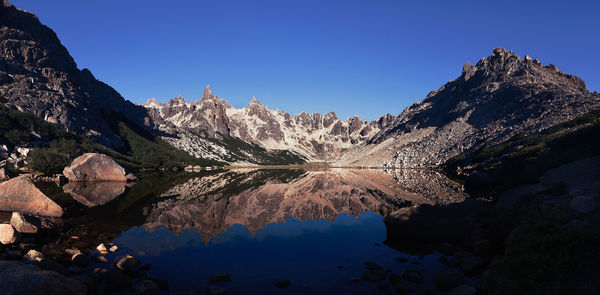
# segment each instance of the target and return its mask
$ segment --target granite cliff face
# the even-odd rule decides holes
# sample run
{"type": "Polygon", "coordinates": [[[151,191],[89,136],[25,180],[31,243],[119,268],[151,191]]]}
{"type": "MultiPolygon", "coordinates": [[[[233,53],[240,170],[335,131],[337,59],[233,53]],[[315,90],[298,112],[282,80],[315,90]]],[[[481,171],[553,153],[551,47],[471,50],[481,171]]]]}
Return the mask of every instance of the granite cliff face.
{"type": "Polygon", "coordinates": [[[111,131],[103,114],[118,112],[140,125],[150,127],[151,123],[145,113],[145,109],[126,100],[111,87],[96,79],[88,69],[79,70],[75,62],[53,31],[42,24],[34,14],[16,8],[5,0],[0,5],[0,96],[8,100],[7,105],[22,111],[28,111],[50,122],[57,123],[68,130],[76,132],[83,132],[98,142],[111,147],[122,147],[123,141],[111,131]]]}
{"type": "Polygon", "coordinates": [[[167,138],[172,144],[200,157],[211,157],[205,141],[194,139],[194,135],[204,134],[212,138],[219,138],[223,136],[233,137],[269,150],[284,150],[292,152],[312,161],[331,161],[338,158],[346,150],[352,147],[366,142],[394,117],[389,114],[371,122],[363,121],[356,116],[343,120],[339,119],[335,113],[331,112],[324,115],[318,113],[308,114],[303,112],[293,116],[283,111],[272,110],[261,103],[254,97],[247,106],[240,109],[234,108],[225,100],[213,94],[208,86],[200,100],[187,102],[184,98],[179,97],[172,99],[166,104],[159,104],[152,98],[144,105],[153,121],[158,123],[159,130],[178,135],[174,138],[167,138]]]}
{"type": "Polygon", "coordinates": [[[439,89],[432,91],[425,99],[410,106],[369,140],[366,145],[358,147],[342,156],[338,163],[342,165],[363,165],[405,167],[438,166],[446,162],[449,158],[463,153],[467,153],[484,144],[493,144],[501,142],[523,131],[538,131],[574,118],[600,107],[600,95],[588,91],[584,82],[578,77],[561,72],[553,65],[544,66],[539,61],[528,56],[521,58],[514,53],[501,49],[494,49],[493,55],[482,59],[474,66],[467,62],[464,66],[462,75],[439,89]]]}

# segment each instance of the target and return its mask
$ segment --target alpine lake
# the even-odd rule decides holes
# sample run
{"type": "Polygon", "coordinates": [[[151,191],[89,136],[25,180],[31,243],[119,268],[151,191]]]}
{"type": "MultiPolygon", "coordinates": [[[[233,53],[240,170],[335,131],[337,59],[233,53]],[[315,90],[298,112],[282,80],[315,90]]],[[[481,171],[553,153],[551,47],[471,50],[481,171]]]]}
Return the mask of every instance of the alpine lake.
{"type": "MultiPolygon", "coordinates": [[[[140,260],[148,276],[169,285],[167,294],[207,294],[213,291],[226,290],[227,294],[396,294],[398,288],[393,284],[402,279],[403,288],[415,294],[442,294],[435,286],[436,275],[449,264],[442,254],[427,246],[407,243],[393,243],[389,239],[384,217],[399,209],[417,205],[442,205],[463,202],[466,198],[461,186],[437,171],[402,169],[388,170],[331,168],[327,169],[238,169],[203,171],[194,173],[159,171],[141,173],[141,180],[135,183],[69,183],[61,187],[53,183],[37,184],[41,189],[65,208],[68,217],[57,221],[63,230],[59,238],[52,239],[44,247],[44,255],[59,259],[67,249],[78,249],[93,256],[101,255],[96,249],[99,244],[116,245],[117,250],[106,255],[107,262],[100,263],[95,260],[82,271],[90,273],[95,267],[114,268],[114,264],[125,255],[131,255],[140,260]],[[423,277],[421,281],[401,278],[404,271],[415,271],[423,277]]],[[[479,279],[471,276],[467,282],[479,279]]]]}

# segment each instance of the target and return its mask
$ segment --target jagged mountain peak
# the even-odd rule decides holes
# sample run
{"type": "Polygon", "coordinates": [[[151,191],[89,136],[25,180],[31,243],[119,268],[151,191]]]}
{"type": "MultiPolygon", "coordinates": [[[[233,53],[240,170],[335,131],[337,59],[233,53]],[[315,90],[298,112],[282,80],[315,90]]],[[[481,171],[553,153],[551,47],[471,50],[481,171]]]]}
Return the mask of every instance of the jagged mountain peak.
{"type": "Polygon", "coordinates": [[[264,104],[263,104],[254,96],[253,96],[249,104],[247,105],[250,106],[258,106],[265,107],[264,104]]]}
{"type": "Polygon", "coordinates": [[[209,99],[214,97],[214,96],[211,91],[210,86],[211,85],[207,85],[205,89],[201,98],[202,99],[209,99]]]}

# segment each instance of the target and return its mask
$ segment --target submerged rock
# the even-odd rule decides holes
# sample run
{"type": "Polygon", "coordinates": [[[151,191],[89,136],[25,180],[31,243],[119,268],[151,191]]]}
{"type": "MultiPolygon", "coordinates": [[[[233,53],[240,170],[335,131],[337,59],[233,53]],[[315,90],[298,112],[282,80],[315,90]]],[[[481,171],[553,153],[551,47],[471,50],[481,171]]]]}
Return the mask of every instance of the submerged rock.
{"type": "Polygon", "coordinates": [[[59,217],[63,215],[63,210],[60,206],[50,199],[35,186],[30,176],[25,175],[14,178],[0,184],[0,211],[12,211],[28,213],[36,215],[55,217],[59,217]]]}
{"type": "Polygon", "coordinates": [[[30,264],[37,264],[41,262],[44,258],[43,254],[38,251],[34,250],[29,250],[26,255],[23,256],[23,262],[30,264]]]}
{"type": "Polygon", "coordinates": [[[39,217],[29,214],[25,213],[13,212],[10,220],[10,224],[20,233],[36,233],[42,229],[56,229],[56,224],[47,218],[39,217]]]}
{"type": "Polygon", "coordinates": [[[137,180],[137,177],[127,171],[115,161],[107,155],[95,153],[87,153],[73,160],[70,166],[64,168],[63,173],[70,181],[83,182],[106,181],[119,181],[124,182],[137,180]]]}
{"type": "Polygon", "coordinates": [[[0,261],[0,290],[3,295],[39,294],[68,295],[86,294],[86,286],[78,281],[66,277],[56,272],[41,270],[34,266],[25,264],[21,262],[9,261],[0,261]]]}
{"type": "Polygon", "coordinates": [[[126,273],[131,274],[135,274],[137,269],[137,267],[140,263],[140,261],[136,258],[130,255],[127,255],[117,261],[116,266],[118,269],[126,273]]]}

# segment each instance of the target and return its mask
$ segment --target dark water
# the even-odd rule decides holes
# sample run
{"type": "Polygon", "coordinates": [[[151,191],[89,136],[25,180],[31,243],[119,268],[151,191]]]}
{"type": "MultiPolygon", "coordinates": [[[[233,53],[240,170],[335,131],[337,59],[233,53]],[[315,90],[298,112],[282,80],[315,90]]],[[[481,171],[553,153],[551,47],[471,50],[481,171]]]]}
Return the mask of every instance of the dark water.
{"type": "Polygon", "coordinates": [[[55,246],[57,253],[67,248],[93,249],[100,243],[112,242],[120,249],[107,257],[113,262],[126,254],[131,254],[152,265],[149,276],[169,281],[172,291],[187,291],[191,294],[204,294],[207,287],[213,285],[227,288],[229,294],[372,294],[394,293],[391,283],[387,280],[373,283],[362,280],[366,261],[376,262],[389,274],[401,274],[405,269],[418,270],[424,274],[424,281],[418,284],[408,283],[412,290],[427,289],[436,294],[433,284],[436,274],[446,266],[438,261],[439,253],[426,250],[403,250],[387,242],[383,217],[399,208],[416,204],[433,204],[458,202],[464,198],[458,185],[436,172],[424,170],[403,170],[387,171],[334,169],[322,171],[286,170],[240,170],[205,172],[198,174],[144,174],[141,182],[129,188],[106,185],[64,188],[65,193],[55,193],[75,217],[64,221],[71,227],[69,234],[78,238],[58,242],[55,246]],[[213,274],[231,274],[230,282],[210,284],[207,279],[213,274]],[[290,280],[291,285],[283,290],[272,285],[280,279],[290,280]],[[405,258],[407,262],[400,262],[395,258],[405,258]]]}

